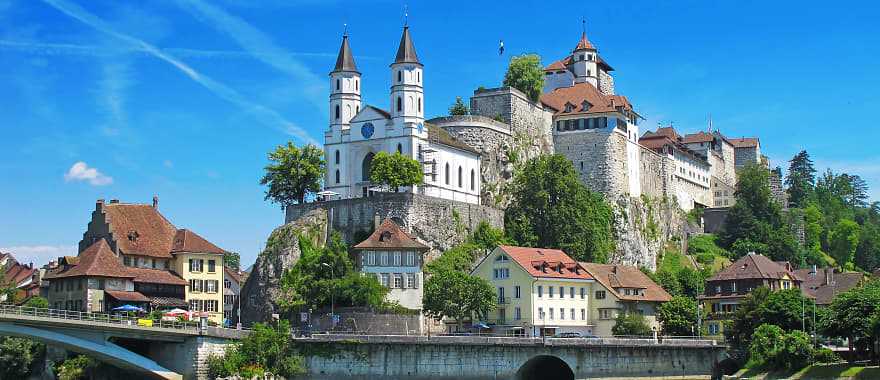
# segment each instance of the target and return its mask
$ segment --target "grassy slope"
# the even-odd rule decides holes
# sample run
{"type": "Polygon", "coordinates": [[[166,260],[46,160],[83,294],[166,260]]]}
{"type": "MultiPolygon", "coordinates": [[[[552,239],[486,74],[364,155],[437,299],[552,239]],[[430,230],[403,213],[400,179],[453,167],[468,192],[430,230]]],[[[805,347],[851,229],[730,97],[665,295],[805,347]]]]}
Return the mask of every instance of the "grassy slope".
{"type": "Polygon", "coordinates": [[[819,365],[809,366],[795,372],[778,371],[767,373],[754,370],[743,370],[736,374],[736,378],[753,379],[782,379],[799,380],[852,379],[857,380],[880,379],[880,367],[872,366],[867,367],[859,365],[854,365],[842,363],[841,364],[819,365]]]}

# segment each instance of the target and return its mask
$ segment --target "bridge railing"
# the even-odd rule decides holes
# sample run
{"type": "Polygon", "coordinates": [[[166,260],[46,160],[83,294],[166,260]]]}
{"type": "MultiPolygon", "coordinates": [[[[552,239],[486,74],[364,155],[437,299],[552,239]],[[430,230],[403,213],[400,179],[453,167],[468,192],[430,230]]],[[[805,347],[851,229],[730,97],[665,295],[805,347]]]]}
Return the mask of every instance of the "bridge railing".
{"type": "Polygon", "coordinates": [[[703,337],[672,337],[634,336],[624,337],[620,336],[592,337],[585,338],[581,337],[563,338],[559,337],[524,337],[486,334],[480,335],[449,334],[441,335],[410,335],[368,334],[329,332],[323,333],[313,333],[308,336],[295,337],[295,339],[320,341],[337,341],[354,340],[369,343],[452,343],[475,344],[507,344],[520,345],[524,344],[561,346],[576,345],[635,346],[649,346],[653,345],[670,346],[698,346],[703,347],[720,345],[717,340],[703,337]]]}
{"type": "Polygon", "coordinates": [[[199,330],[198,323],[188,322],[172,321],[145,319],[117,314],[88,312],[75,311],[59,309],[39,308],[6,304],[0,304],[0,314],[64,320],[97,322],[127,326],[136,326],[142,328],[162,328],[192,330],[199,330]],[[149,324],[142,322],[147,320],[151,321],[149,324]]]}

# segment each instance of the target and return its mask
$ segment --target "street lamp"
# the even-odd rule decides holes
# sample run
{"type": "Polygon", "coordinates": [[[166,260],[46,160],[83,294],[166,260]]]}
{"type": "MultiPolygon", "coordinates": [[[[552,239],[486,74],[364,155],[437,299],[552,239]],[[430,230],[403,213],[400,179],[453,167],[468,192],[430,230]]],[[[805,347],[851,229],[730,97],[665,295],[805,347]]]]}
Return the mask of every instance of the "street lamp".
{"type": "Polygon", "coordinates": [[[335,297],[334,299],[335,293],[335,278],[333,268],[330,264],[325,262],[325,263],[320,264],[329,268],[331,272],[331,281],[332,285],[331,290],[331,324],[332,328],[335,328],[335,297]]]}

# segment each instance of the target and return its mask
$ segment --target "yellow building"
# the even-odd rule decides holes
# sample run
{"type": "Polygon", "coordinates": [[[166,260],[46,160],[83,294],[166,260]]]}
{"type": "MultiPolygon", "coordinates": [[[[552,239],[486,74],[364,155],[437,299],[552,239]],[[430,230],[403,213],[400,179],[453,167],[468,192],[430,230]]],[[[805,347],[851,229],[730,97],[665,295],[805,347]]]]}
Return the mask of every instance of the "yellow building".
{"type": "Polygon", "coordinates": [[[223,250],[217,247],[191,231],[180,229],[177,233],[172,254],[174,258],[174,270],[187,282],[185,298],[189,305],[189,310],[197,310],[208,314],[210,320],[217,323],[223,323],[223,282],[224,278],[223,261],[223,250]]]}
{"type": "Polygon", "coordinates": [[[590,320],[590,300],[594,279],[581,265],[560,250],[506,246],[499,246],[476,266],[472,274],[489,281],[496,290],[497,300],[497,309],[489,313],[488,325],[494,333],[521,336],[550,336],[558,334],[573,333],[583,336],[593,335],[593,326],[590,320]]]}

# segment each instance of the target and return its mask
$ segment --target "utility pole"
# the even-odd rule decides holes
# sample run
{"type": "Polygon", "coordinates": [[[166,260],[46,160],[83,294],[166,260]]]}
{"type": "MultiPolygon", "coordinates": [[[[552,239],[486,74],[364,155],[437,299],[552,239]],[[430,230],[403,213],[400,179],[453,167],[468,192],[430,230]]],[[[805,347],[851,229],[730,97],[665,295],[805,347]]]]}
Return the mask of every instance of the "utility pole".
{"type": "Polygon", "coordinates": [[[331,292],[331,327],[335,329],[335,277],[333,269],[333,266],[327,263],[320,264],[329,268],[331,272],[331,285],[332,283],[331,292]]]}

